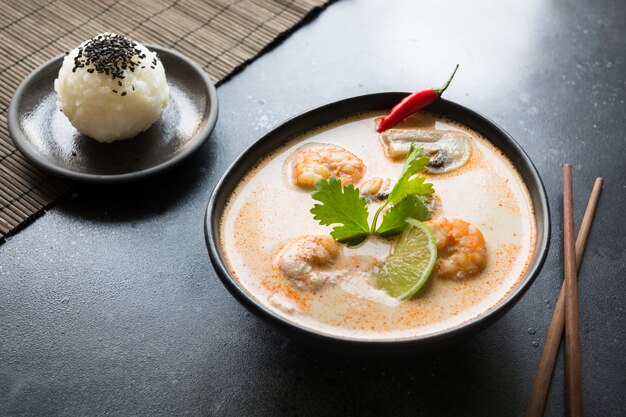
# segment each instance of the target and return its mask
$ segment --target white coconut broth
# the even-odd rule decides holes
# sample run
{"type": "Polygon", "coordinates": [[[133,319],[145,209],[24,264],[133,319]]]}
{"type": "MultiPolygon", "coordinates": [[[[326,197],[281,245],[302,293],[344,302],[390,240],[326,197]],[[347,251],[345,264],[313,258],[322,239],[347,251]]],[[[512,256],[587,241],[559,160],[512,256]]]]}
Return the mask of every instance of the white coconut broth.
{"type": "MultiPolygon", "coordinates": [[[[462,280],[432,278],[412,299],[404,301],[397,300],[375,286],[371,277],[372,266],[381,261],[390,253],[393,240],[370,238],[360,246],[343,248],[343,268],[349,259],[352,263],[352,273],[338,277],[333,283],[316,290],[303,290],[296,287],[272,265],[278,251],[294,239],[305,235],[330,233],[331,228],[318,224],[309,211],[315,202],[311,197],[311,190],[293,186],[286,170],[286,162],[294,150],[307,143],[328,143],[343,147],[362,159],[366,167],[363,181],[376,176],[398,179],[402,168],[402,161],[391,161],[386,157],[374,127],[377,114],[369,114],[347,119],[292,140],[265,158],[240,182],[225,208],[220,227],[221,244],[230,271],[243,288],[268,309],[290,321],[319,332],[342,337],[361,339],[401,339],[434,333],[460,324],[490,310],[513,289],[524,274],[535,249],[536,226],[529,194],[519,174],[509,160],[484,137],[464,126],[424,112],[413,116],[399,127],[418,127],[424,129],[460,130],[471,136],[471,155],[468,162],[460,168],[445,174],[425,174],[441,200],[441,209],[437,215],[459,218],[478,226],[487,241],[488,261],[486,268],[478,275],[462,280]]],[[[371,221],[378,204],[368,206],[371,221]]]]}

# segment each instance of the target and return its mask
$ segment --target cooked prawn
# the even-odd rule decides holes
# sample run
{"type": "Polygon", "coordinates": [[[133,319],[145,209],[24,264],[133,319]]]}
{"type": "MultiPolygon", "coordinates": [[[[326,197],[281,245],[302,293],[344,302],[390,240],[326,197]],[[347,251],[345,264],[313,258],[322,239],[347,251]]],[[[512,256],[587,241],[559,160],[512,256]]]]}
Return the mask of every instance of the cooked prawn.
{"type": "Polygon", "coordinates": [[[360,184],[359,188],[362,196],[369,202],[377,201],[381,201],[385,200],[388,196],[390,192],[393,187],[394,183],[390,178],[373,177],[367,180],[360,184]]]}
{"type": "Polygon", "coordinates": [[[363,161],[355,155],[347,150],[339,146],[330,144],[319,144],[319,146],[304,146],[295,151],[292,164],[292,175],[293,183],[299,186],[306,187],[312,187],[319,180],[323,178],[327,179],[333,176],[341,181],[342,185],[351,183],[355,184],[359,182],[364,174],[365,168],[363,161]]]}
{"type": "Polygon", "coordinates": [[[309,235],[300,238],[289,244],[279,251],[274,261],[274,265],[284,276],[295,284],[298,288],[311,290],[320,288],[326,283],[333,280],[337,273],[327,268],[334,264],[340,256],[342,247],[329,235],[309,235]]]}
{"type": "Polygon", "coordinates": [[[438,217],[425,223],[433,233],[437,244],[438,256],[434,271],[434,276],[445,278],[463,279],[471,276],[483,270],[487,263],[487,252],[486,243],[480,230],[475,226],[462,220],[454,218],[438,217]]]}

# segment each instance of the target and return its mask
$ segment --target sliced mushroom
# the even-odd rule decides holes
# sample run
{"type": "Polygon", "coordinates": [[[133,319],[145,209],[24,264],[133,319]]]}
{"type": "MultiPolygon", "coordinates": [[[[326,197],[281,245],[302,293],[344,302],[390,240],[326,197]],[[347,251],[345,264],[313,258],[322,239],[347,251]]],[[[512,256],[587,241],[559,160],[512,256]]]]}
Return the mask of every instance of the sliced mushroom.
{"type": "Polygon", "coordinates": [[[409,151],[411,144],[415,143],[422,147],[424,154],[430,158],[431,160],[427,168],[430,173],[446,173],[463,165],[468,161],[470,154],[470,139],[468,135],[460,131],[446,130],[402,129],[389,129],[379,135],[387,157],[394,160],[403,159],[409,151]]]}
{"type": "Polygon", "coordinates": [[[435,142],[440,139],[442,136],[440,131],[416,129],[388,129],[388,130],[380,134],[379,137],[383,145],[387,157],[395,160],[404,159],[408,153],[412,143],[417,142],[435,142]]]}
{"type": "Polygon", "coordinates": [[[431,195],[422,197],[423,200],[430,213],[431,218],[440,216],[442,205],[441,199],[437,193],[431,195]]]}
{"type": "Polygon", "coordinates": [[[386,199],[394,185],[393,181],[389,178],[373,177],[366,181],[361,184],[359,188],[361,195],[369,202],[378,201],[382,201],[386,199]]]}
{"type": "Polygon", "coordinates": [[[271,305],[284,312],[288,314],[292,314],[298,311],[299,309],[296,303],[284,294],[275,292],[269,296],[268,300],[271,305]]]}

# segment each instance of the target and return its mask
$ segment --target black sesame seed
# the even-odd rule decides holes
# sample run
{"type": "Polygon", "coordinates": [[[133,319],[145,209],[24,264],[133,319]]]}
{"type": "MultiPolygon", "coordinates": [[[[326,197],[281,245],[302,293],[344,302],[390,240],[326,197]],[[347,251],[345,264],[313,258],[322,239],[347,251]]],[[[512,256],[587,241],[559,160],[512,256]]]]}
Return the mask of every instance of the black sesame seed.
{"type": "Polygon", "coordinates": [[[154,66],[150,66],[150,68],[155,69],[155,67],[154,66]]]}
{"type": "Polygon", "coordinates": [[[125,91],[124,90],[121,94],[121,96],[126,96],[127,92],[125,91]]]}
{"type": "Polygon", "coordinates": [[[118,81],[118,86],[122,86],[122,82],[120,81],[118,81]]]}
{"type": "Polygon", "coordinates": [[[113,89],[112,92],[117,94],[119,92],[117,90],[113,89]]]}
{"type": "Polygon", "coordinates": [[[135,91],[135,89],[134,85],[131,85],[133,91],[135,91]]]}
{"type": "Polygon", "coordinates": [[[114,79],[121,79],[125,78],[125,72],[127,69],[134,73],[135,66],[136,68],[146,56],[142,54],[136,43],[123,36],[110,34],[101,34],[91,39],[83,45],[79,46],[77,55],[74,59],[74,71],[78,68],[82,68],[89,66],[94,67],[87,70],[91,73],[96,72],[109,75],[114,79]]]}

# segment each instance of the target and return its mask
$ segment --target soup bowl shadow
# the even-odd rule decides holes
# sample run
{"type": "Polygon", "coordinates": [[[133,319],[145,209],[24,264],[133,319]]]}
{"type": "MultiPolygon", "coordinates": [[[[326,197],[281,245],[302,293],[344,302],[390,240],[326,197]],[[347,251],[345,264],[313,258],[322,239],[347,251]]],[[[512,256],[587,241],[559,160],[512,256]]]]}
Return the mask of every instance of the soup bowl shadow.
{"type": "Polygon", "coordinates": [[[525,293],[539,273],[548,252],[550,233],[550,219],[548,201],[542,181],[533,163],[523,150],[507,132],[485,117],[474,111],[448,100],[440,99],[428,108],[428,112],[443,116],[465,125],[484,136],[507,156],[519,173],[527,188],[532,202],[536,226],[535,250],[524,275],[510,291],[494,306],[480,315],[461,324],[432,333],[404,339],[367,339],[342,337],[317,331],[280,316],[264,305],[240,284],[228,267],[221,243],[220,226],[222,215],[230,197],[241,180],[264,157],[282,145],[307,132],[358,114],[379,111],[383,113],[409,94],[405,92],[382,92],[353,97],[324,105],[288,120],[256,141],[242,153],[226,171],[213,190],[205,214],[205,237],[210,259],[219,278],[232,295],[246,308],[295,342],[304,344],[317,350],[360,356],[376,356],[380,354],[406,354],[418,351],[437,350],[461,340],[484,329],[508,312],[525,293]]]}

